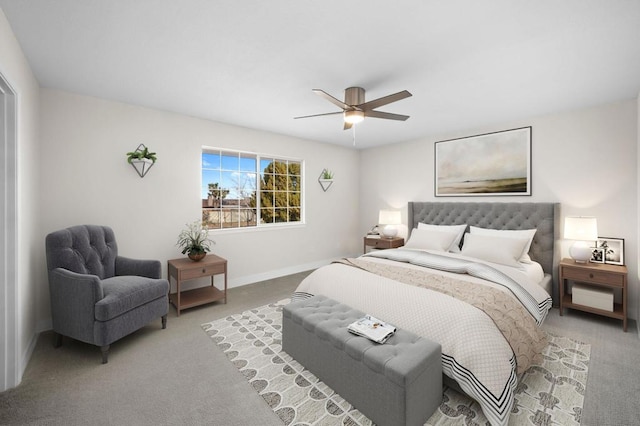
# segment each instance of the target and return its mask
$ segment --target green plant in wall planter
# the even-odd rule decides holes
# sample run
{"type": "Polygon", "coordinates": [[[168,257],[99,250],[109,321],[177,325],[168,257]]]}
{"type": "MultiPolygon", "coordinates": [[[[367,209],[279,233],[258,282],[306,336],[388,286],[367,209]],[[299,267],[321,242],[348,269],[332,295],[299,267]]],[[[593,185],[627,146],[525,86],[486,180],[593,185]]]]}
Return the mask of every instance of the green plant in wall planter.
{"type": "Polygon", "coordinates": [[[156,152],[151,152],[144,144],[140,144],[135,151],[130,152],[126,153],[128,163],[132,165],[141,178],[144,177],[149,170],[157,160],[156,152]]]}
{"type": "Polygon", "coordinates": [[[334,180],[334,176],[332,172],[328,169],[324,168],[326,169],[323,169],[318,179],[318,181],[320,184],[324,192],[326,192],[332,184],[334,180]]]}

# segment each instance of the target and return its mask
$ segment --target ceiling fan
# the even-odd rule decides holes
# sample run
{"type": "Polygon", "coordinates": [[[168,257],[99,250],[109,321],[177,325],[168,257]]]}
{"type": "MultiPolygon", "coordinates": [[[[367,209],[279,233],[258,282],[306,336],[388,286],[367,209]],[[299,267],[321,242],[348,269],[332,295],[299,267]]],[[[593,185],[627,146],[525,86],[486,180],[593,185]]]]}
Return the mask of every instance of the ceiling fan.
{"type": "Polygon", "coordinates": [[[320,89],[313,89],[312,91],[335,105],[343,110],[339,112],[335,112],[294,117],[296,119],[330,115],[344,114],[344,130],[350,129],[353,125],[362,121],[366,117],[397,120],[403,121],[407,120],[409,116],[378,111],[374,109],[406,98],[413,95],[406,90],[370,101],[365,102],[365,90],[360,87],[350,87],[345,90],[345,98],[344,102],[339,100],[320,89]]]}

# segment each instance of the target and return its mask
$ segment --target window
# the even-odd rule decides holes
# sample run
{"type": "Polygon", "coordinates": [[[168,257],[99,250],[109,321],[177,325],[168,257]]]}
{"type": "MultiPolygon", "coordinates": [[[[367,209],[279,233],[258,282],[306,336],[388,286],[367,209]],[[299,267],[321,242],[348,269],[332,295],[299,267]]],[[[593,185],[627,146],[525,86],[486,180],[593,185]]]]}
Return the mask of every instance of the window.
{"type": "Polygon", "coordinates": [[[257,227],[266,225],[294,223],[298,224],[302,222],[302,161],[213,148],[204,148],[202,154],[202,219],[205,227],[212,229],[257,227]]]}

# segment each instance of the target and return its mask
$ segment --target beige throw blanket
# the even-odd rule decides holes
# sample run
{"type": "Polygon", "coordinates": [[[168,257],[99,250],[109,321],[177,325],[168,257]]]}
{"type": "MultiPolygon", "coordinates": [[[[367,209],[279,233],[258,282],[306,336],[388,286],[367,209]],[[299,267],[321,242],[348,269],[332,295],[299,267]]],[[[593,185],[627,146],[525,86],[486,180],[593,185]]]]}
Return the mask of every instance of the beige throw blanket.
{"type": "Polygon", "coordinates": [[[518,375],[527,370],[530,365],[541,362],[542,350],[547,346],[547,340],[545,335],[539,328],[532,317],[522,305],[510,295],[496,288],[479,285],[426,271],[409,269],[385,264],[374,263],[352,258],[334,262],[356,267],[369,272],[407,284],[440,292],[470,304],[486,313],[494,322],[511,347],[516,357],[518,375]]]}

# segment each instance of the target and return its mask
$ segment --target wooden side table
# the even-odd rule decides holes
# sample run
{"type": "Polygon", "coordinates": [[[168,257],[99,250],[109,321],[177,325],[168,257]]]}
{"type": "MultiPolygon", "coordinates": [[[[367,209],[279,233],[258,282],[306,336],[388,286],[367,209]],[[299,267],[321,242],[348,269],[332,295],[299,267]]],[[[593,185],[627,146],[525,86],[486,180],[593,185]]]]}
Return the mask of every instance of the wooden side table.
{"type": "Polygon", "coordinates": [[[186,257],[177,259],[168,260],[168,279],[171,284],[171,278],[176,280],[176,293],[170,294],[169,297],[170,302],[175,306],[179,317],[181,310],[224,299],[225,303],[227,302],[227,260],[216,255],[212,254],[207,254],[203,260],[195,262],[186,257]],[[185,281],[203,277],[211,277],[211,285],[197,288],[185,291],[181,291],[181,285],[185,281]],[[214,276],[219,274],[224,274],[224,291],[220,290],[214,286],[214,276]]]}
{"type": "Polygon", "coordinates": [[[571,259],[562,259],[559,265],[559,292],[560,300],[559,313],[563,316],[563,308],[570,308],[608,317],[619,319],[623,321],[623,330],[627,332],[627,299],[628,295],[627,282],[628,271],[626,266],[591,263],[582,264],[576,263],[571,259]],[[567,293],[567,286],[565,282],[568,280],[576,282],[588,283],[594,286],[613,288],[615,289],[619,288],[622,292],[622,300],[620,304],[614,302],[614,308],[613,312],[573,303],[572,295],[567,293]]]}
{"type": "Polygon", "coordinates": [[[400,247],[404,245],[404,239],[399,237],[394,237],[390,238],[384,237],[377,237],[368,235],[364,237],[364,245],[363,252],[366,253],[367,246],[377,249],[385,249],[396,248],[400,247]]]}

